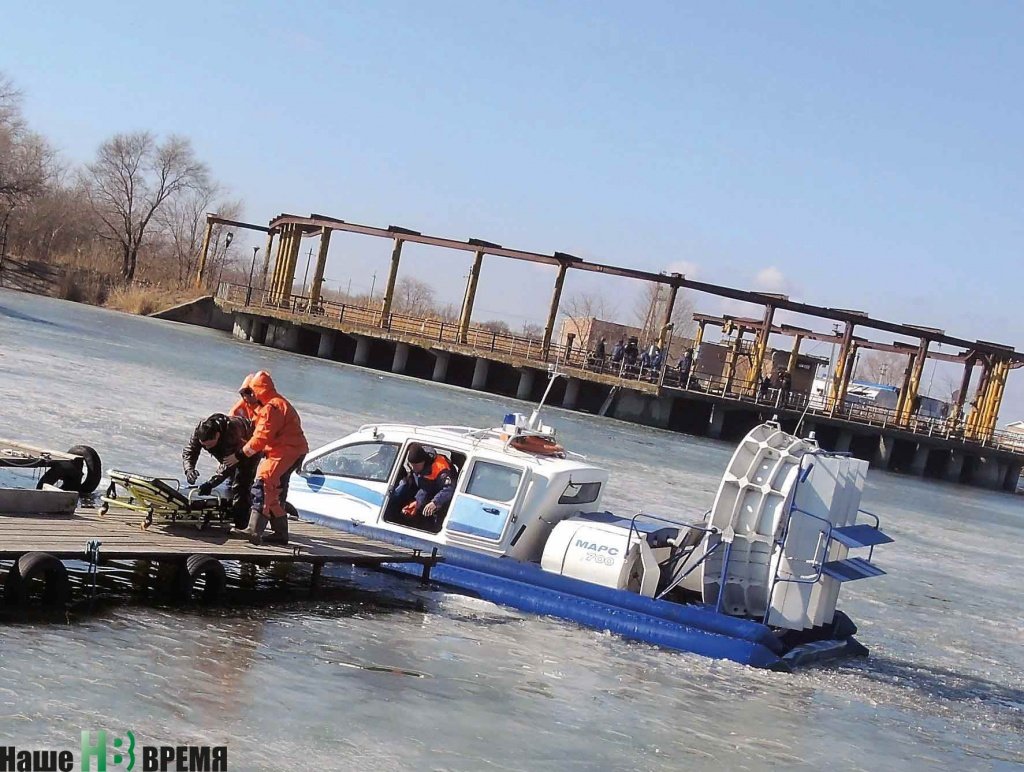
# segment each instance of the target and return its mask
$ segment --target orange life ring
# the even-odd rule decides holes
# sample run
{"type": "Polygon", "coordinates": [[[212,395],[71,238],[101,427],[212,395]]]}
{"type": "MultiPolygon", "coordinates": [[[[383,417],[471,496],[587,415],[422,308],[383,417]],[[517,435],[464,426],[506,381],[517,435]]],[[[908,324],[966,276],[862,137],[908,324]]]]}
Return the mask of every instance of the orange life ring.
{"type": "Polygon", "coordinates": [[[510,446],[520,451],[543,456],[550,456],[565,457],[565,451],[563,447],[552,439],[548,437],[533,435],[525,435],[514,438],[509,442],[510,446]]]}

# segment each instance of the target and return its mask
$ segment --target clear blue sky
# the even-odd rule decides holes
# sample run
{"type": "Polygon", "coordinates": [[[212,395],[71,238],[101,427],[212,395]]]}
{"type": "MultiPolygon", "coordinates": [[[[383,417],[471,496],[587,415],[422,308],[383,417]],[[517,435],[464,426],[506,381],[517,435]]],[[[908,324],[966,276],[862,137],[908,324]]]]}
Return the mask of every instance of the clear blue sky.
{"type": "MultiPolygon", "coordinates": [[[[527,2],[221,3],[11,3],[4,10],[0,68],[24,90],[27,118],[72,161],[88,160],[104,137],[141,128],[190,136],[199,154],[245,204],[245,218],[263,223],[279,212],[318,212],[373,225],[397,224],[438,235],[480,238],[543,252],[561,251],[652,270],[681,266],[695,278],[744,288],[777,290],[811,303],[866,310],[876,317],[943,328],[952,334],[1024,346],[1020,260],[1024,237],[1024,100],[1024,4],[836,3],[527,2]]],[[[552,277],[542,269],[513,271],[495,261],[483,269],[479,316],[542,321],[552,277]]],[[[367,290],[376,270],[378,290],[389,254],[386,243],[350,237],[332,245],[328,276],[367,290]]],[[[410,249],[402,270],[431,282],[443,300],[459,301],[469,257],[410,249]]],[[[599,290],[615,299],[626,317],[636,288],[597,277],[574,277],[566,292],[599,290]]],[[[1000,422],[1024,417],[1024,371],[1013,372],[1000,422]]],[[[721,311],[712,300],[700,300],[699,310],[721,311]]]]}

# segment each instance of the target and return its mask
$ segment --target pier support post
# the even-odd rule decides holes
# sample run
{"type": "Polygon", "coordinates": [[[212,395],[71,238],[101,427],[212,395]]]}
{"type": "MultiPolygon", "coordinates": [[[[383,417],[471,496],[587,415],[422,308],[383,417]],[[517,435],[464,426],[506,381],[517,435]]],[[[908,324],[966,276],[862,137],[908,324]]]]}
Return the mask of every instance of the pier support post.
{"type": "Polygon", "coordinates": [[[719,405],[713,405],[709,422],[708,431],[708,437],[715,439],[721,439],[724,426],[725,411],[719,405]]]}
{"type": "Polygon", "coordinates": [[[265,291],[269,272],[275,233],[276,232],[272,229],[267,232],[267,240],[265,246],[263,263],[261,269],[260,288],[265,291]]]}
{"type": "Polygon", "coordinates": [[[398,343],[395,349],[391,369],[393,373],[401,374],[405,372],[409,351],[409,345],[405,343],[398,343]]]}
{"type": "Polygon", "coordinates": [[[1007,472],[1007,464],[993,457],[979,457],[976,464],[972,482],[977,486],[993,489],[1001,489],[1007,472]]]}
{"type": "Polygon", "coordinates": [[[317,356],[321,358],[331,358],[334,351],[336,337],[336,333],[331,330],[325,330],[321,332],[317,352],[317,356]]]}
{"type": "Polygon", "coordinates": [[[273,347],[292,352],[298,351],[299,328],[286,322],[278,322],[271,325],[267,335],[267,343],[273,347]]]}
{"type": "Polygon", "coordinates": [[[914,458],[911,467],[911,472],[918,476],[924,476],[931,448],[923,444],[918,444],[916,448],[914,458]]]}
{"type": "Polygon", "coordinates": [[[310,311],[315,311],[319,306],[323,282],[331,235],[331,230],[326,227],[322,227],[321,232],[317,261],[310,291],[310,311]]]}
{"type": "Polygon", "coordinates": [[[483,358],[476,358],[475,362],[471,388],[475,390],[481,390],[485,389],[489,368],[489,361],[483,358]]]}
{"type": "Polygon", "coordinates": [[[391,310],[400,262],[402,249],[404,241],[396,238],[393,250],[387,283],[381,309],[381,316],[380,327],[388,328],[388,320],[391,310]]]}
{"type": "Polygon", "coordinates": [[[529,401],[532,395],[536,371],[525,367],[521,372],[516,395],[517,399],[529,401]]]}
{"type": "Polygon", "coordinates": [[[951,450],[944,472],[944,479],[949,482],[958,483],[962,472],[964,461],[964,456],[962,452],[957,450],[951,450]]]}
{"type": "Polygon", "coordinates": [[[204,285],[205,279],[204,273],[208,256],[213,224],[211,215],[207,215],[207,220],[205,228],[195,281],[195,287],[200,288],[204,285]]]}
{"type": "Polygon", "coordinates": [[[240,314],[235,314],[234,318],[232,335],[237,339],[248,341],[252,339],[252,332],[253,318],[240,314]]]}
{"type": "Polygon", "coordinates": [[[447,352],[434,352],[435,359],[432,376],[432,380],[436,382],[445,382],[451,355],[447,352]]]}
{"type": "Polygon", "coordinates": [[[548,356],[557,315],[566,272],[569,265],[567,261],[561,260],[559,266],[554,286],[548,315],[544,331],[544,335],[542,345],[542,354],[545,360],[548,356]]]}
{"type": "Polygon", "coordinates": [[[360,366],[364,366],[368,365],[372,341],[367,336],[356,336],[356,348],[353,360],[353,364],[360,366]]]}
{"type": "Polygon", "coordinates": [[[467,282],[462,306],[458,323],[458,342],[465,344],[468,339],[468,331],[471,319],[484,252],[480,250],[475,253],[474,259],[467,282]]]}
{"type": "Polygon", "coordinates": [[[891,462],[895,440],[894,438],[883,436],[879,438],[878,448],[872,461],[872,465],[876,466],[884,470],[888,470],[891,462]]]}
{"type": "Polygon", "coordinates": [[[849,453],[852,443],[853,436],[851,431],[843,430],[839,433],[836,444],[835,452],[844,453],[849,453]]]}
{"type": "Polygon", "coordinates": [[[1022,469],[1024,469],[1021,464],[1015,463],[1007,463],[1007,470],[1003,482],[1003,490],[1010,492],[1016,492],[1020,480],[1022,469]]]}
{"type": "Polygon", "coordinates": [[[562,403],[563,408],[572,410],[576,408],[580,389],[580,380],[577,378],[568,378],[562,403]]]}

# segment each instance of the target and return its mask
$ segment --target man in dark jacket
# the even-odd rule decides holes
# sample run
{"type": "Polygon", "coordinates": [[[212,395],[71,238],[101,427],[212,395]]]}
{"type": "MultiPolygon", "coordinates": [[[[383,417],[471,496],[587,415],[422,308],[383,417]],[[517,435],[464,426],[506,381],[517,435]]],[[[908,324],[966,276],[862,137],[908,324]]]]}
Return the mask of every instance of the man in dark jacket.
{"type": "Polygon", "coordinates": [[[402,513],[409,518],[421,517],[426,526],[435,531],[440,530],[440,524],[455,491],[456,473],[447,458],[425,448],[418,443],[411,443],[408,448],[407,460],[412,469],[411,473],[396,486],[394,493],[397,501],[411,500],[402,509],[402,513]]]}
{"type": "Polygon", "coordinates": [[[223,465],[225,459],[239,452],[252,435],[254,426],[246,417],[232,416],[216,413],[199,422],[182,453],[183,466],[186,479],[191,486],[199,477],[196,466],[201,450],[205,449],[221,464],[211,478],[199,486],[199,495],[207,495],[216,487],[226,480],[230,481],[229,491],[232,518],[237,527],[242,528],[248,523],[251,500],[250,491],[259,461],[259,456],[246,458],[240,463],[230,466],[223,465]]]}

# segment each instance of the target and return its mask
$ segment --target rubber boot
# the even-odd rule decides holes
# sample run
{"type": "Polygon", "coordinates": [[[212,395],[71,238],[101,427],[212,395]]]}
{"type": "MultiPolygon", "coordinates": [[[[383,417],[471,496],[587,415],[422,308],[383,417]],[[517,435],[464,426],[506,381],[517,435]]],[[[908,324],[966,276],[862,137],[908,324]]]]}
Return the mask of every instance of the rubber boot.
{"type": "Polygon", "coordinates": [[[288,524],[288,519],[287,514],[270,518],[270,525],[272,529],[272,533],[263,539],[264,543],[286,545],[289,543],[288,524]]]}
{"type": "Polygon", "coordinates": [[[260,511],[254,509],[250,513],[250,519],[247,527],[243,529],[232,530],[232,535],[249,539],[252,544],[258,545],[262,543],[262,535],[266,527],[268,520],[260,511]]]}

